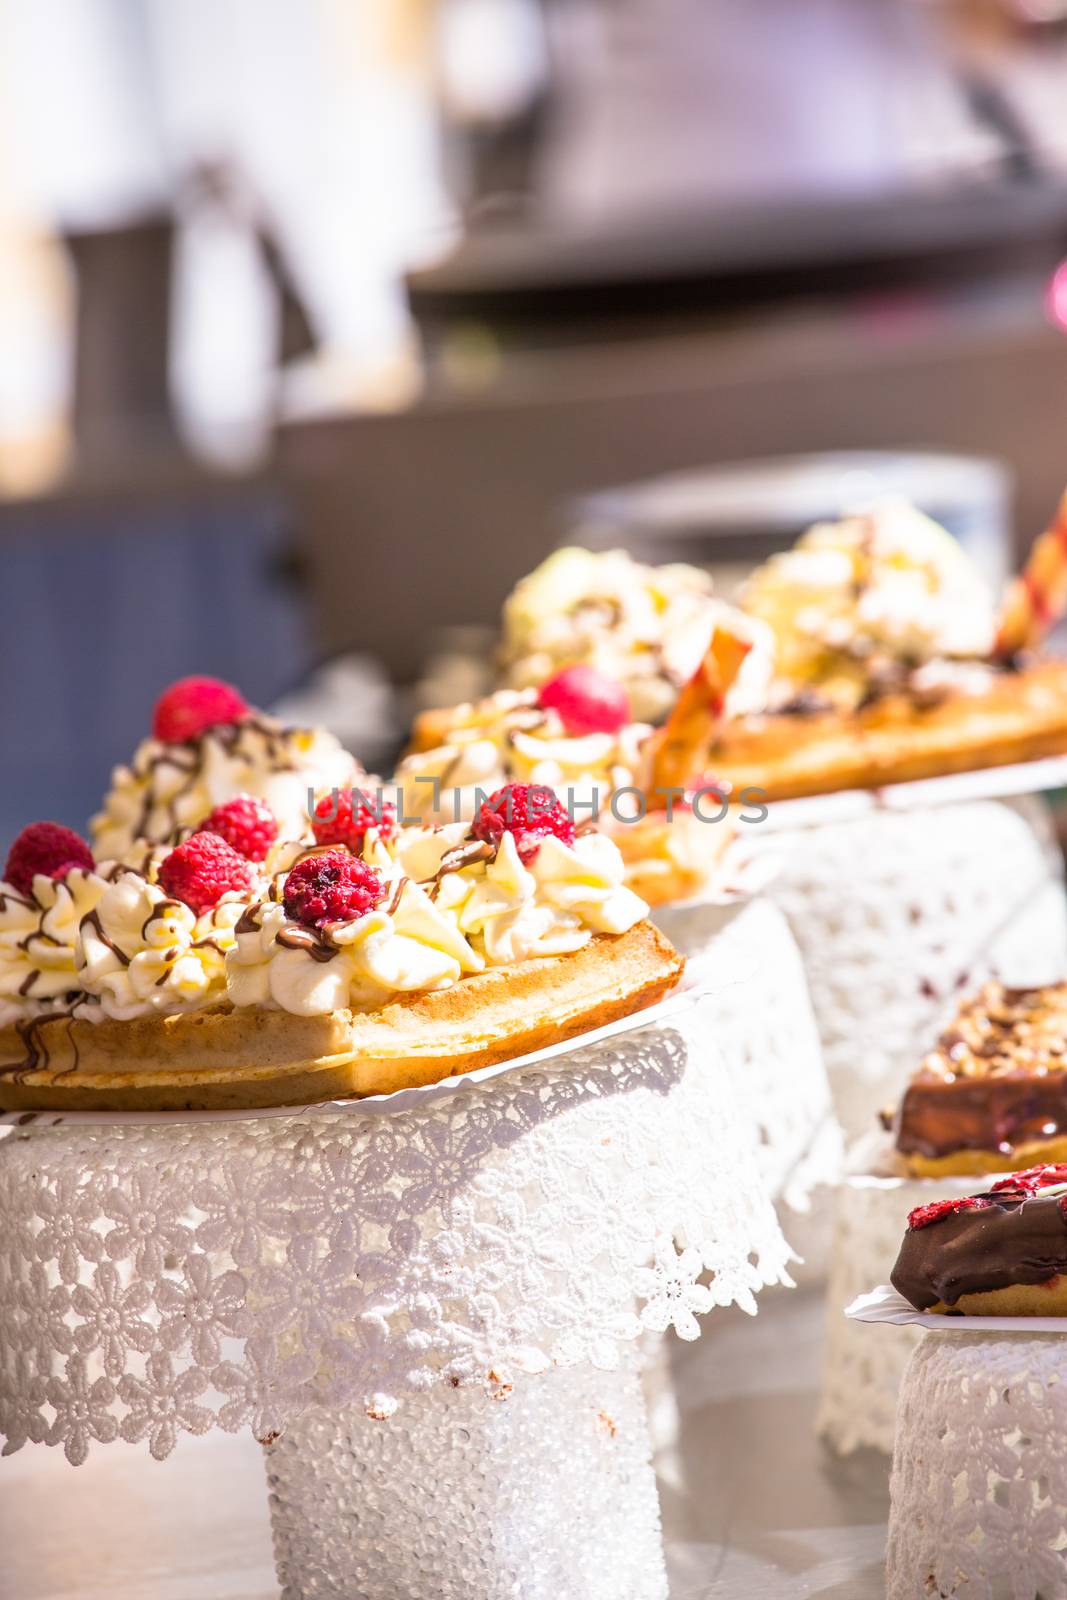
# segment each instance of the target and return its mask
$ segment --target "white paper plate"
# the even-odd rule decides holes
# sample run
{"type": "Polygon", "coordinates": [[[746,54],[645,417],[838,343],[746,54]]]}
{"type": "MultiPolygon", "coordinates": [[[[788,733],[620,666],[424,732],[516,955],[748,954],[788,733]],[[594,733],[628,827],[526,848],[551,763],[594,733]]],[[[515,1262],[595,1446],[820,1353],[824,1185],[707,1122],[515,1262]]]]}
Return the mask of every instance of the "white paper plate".
{"type": "Polygon", "coordinates": [[[1027,1333],[1032,1334],[1038,1332],[1067,1334],[1067,1317],[950,1316],[918,1312],[888,1283],[857,1297],[846,1309],[844,1314],[853,1320],[901,1325],[915,1325],[939,1333],[982,1333],[996,1331],[1027,1333]]]}
{"type": "Polygon", "coordinates": [[[743,971],[719,962],[713,971],[707,963],[692,962],[678,990],[656,1005],[583,1034],[522,1056],[430,1084],[372,1096],[299,1105],[248,1109],[121,1112],[93,1111],[12,1111],[0,1113],[0,1129],[55,1126],[146,1125],[197,1123],[212,1121],[243,1121],[273,1117],[297,1117],[303,1115],[394,1114],[515,1071],[555,1059],[579,1048],[669,1020],[689,1009],[703,995],[725,989],[740,980],[743,971]]]}
{"type": "Polygon", "coordinates": [[[880,810],[900,811],[984,799],[1009,798],[1067,786],[1067,754],[1032,761],[888,785],[879,788],[846,790],[804,798],[766,802],[769,814],[763,822],[750,825],[762,832],[821,825],[861,817],[880,810]]]}

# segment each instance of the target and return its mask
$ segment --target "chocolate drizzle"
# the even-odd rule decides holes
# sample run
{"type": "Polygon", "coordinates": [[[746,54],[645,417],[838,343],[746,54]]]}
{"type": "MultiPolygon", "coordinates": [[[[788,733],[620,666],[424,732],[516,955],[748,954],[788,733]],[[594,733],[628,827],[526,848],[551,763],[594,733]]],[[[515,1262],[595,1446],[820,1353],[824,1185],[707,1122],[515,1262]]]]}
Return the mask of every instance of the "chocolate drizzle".
{"type": "Polygon", "coordinates": [[[445,852],[434,875],[422,883],[423,887],[430,886],[428,890],[431,899],[435,899],[439,891],[442,879],[448,874],[480,862],[489,862],[495,858],[498,847],[490,842],[469,837],[460,844],[445,852]]]}
{"type": "Polygon", "coordinates": [[[410,880],[406,877],[401,877],[393,887],[393,893],[389,898],[388,903],[380,907],[387,914],[393,917],[398,909],[405,890],[410,880]]]}
{"type": "Polygon", "coordinates": [[[15,1083],[22,1083],[28,1075],[37,1070],[48,1070],[52,1057],[43,1031],[47,1023],[66,1023],[67,1037],[73,1057],[71,1065],[63,1070],[63,1075],[77,1069],[79,1052],[74,1030],[76,1021],[74,1010],[48,1011],[36,1017],[19,1019],[13,1025],[23,1047],[24,1055],[20,1061],[0,1063],[0,1077],[11,1077],[15,1083]]]}
{"type": "Polygon", "coordinates": [[[112,953],[122,966],[129,967],[130,959],[120,947],[104,932],[98,910],[94,909],[83,918],[81,924],[83,928],[88,924],[94,929],[101,943],[112,953]]]}
{"type": "Polygon", "coordinates": [[[300,925],[288,924],[276,934],[276,943],[284,948],[303,951],[315,961],[324,964],[333,959],[339,952],[339,948],[330,938],[325,929],[314,929],[300,925]]]}
{"type": "Polygon", "coordinates": [[[262,910],[262,903],[254,902],[244,908],[235,926],[235,935],[255,933],[259,932],[261,927],[260,917],[262,910]]]}
{"type": "Polygon", "coordinates": [[[246,756],[250,762],[262,763],[274,774],[300,771],[290,749],[292,737],[306,730],[284,726],[261,713],[252,711],[233,723],[216,724],[194,739],[172,743],[151,740],[145,741],[128,770],[134,782],[143,786],[139,812],[130,830],[135,838],[163,842],[180,829],[179,808],[199,780],[204,768],[204,746],[210,740],[231,759],[246,756]],[[157,794],[156,773],[164,766],[180,773],[180,781],[164,802],[157,794]],[[250,736],[261,741],[262,750],[248,750],[242,747],[250,736]],[[161,810],[164,820],[153,822],[161,810]]]}

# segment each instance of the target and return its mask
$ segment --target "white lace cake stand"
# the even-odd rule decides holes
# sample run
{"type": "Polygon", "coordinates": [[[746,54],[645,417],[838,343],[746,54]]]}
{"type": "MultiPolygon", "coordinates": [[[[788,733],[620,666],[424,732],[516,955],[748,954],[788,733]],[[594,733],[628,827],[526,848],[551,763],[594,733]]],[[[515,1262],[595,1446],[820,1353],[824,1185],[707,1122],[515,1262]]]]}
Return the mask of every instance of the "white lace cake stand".
{"type": "Polygon", "coordinates": [[[757,1161],[772,1198],[781,1201],[788,1213],[807,1213],[815,1187],[836,1183],[842,1170],[843,1150],[801,956],[785,915],[764,896],[730,904],[698,899],[658,908],[653,919],[686,956],[691,980],[700,982],[705,976],[716,986],[744,986],[745,1004],[704,1012],[734,1066],[735,1091],[757,1131],[757,1161]]]}
{"type": "MultiPolygon", "coordinates": [[[[1066,1347],[1062,1335],[992,1332],[924,1333],[908,1364],[902,1387],[892,1478],[887,1565],[887,1600],[1061,1600],[1067,1593],[1067,1462],[1062,1445],[1067,1434],[1067,1387],[1063,1382],[1066,1347]]],[[[866,1330],[879,1336],[892,1329],[866,1330]]]]}
{"type": "Polygon", "coordinates": [[[869,1326],[844,1317],[844,1308],[875,1283],[887,1283],[899,1250],[910,1210],[935,1198],[970,1194],[988,1185],[989,1179],[969,1177],[916,1180],[863,1175],[847,1177],[836,1193],[836,1217],[827,1298],[820,1400],[816,1429],[831,1447],[843,1456],[867,1446],[890,1454],[893,1448],[900,1386],[907,1362],[922,1333],[918,1327],[906,1325],[879,1327],[873,1337],[869,1326]]]}
{"type": "Polygon", "coordinates": [[[1067,914],[1060,859],[1050,847],[1046,808],[1033,798],[1018,802],[988,800],[913,809],[876,811],[857,818],[773,833],[763,848],[781,853],[781,867],[766,892],[787,915],[803,956],[835,1106],[848,1139],[867,1133],[878,1110],[893,1101],[962,996],[990,977],[1025,985],[1062,977],[1067,970],[1067,914]]]}
{"type": "Polygon", "coordinates": [[[647,1422],[634,1354],[645,1330],[697,1336],[699,1315],[734,1301],[752,1311],[759,1288],[787,1280],[788,1253],[757,1160],[759,1134],[735,1084],[752,1060],[745,1028],[763,1027],[768,991],[739,921],[720,987],[633,1029],[483,1082],[439,1089],[390,1112],[389,1101],[261,1118],[29,1123],[0,1142],[0,1429],[8,1452],[32,1441],[62,1446],[76,1465],[94,1443],[143,1442],[161,1460],[184,1434],[249,1427],[266,1444],[278,1562],[287,1600],[449,1596],[645,1600],[666,1593],[647,1422]]]}

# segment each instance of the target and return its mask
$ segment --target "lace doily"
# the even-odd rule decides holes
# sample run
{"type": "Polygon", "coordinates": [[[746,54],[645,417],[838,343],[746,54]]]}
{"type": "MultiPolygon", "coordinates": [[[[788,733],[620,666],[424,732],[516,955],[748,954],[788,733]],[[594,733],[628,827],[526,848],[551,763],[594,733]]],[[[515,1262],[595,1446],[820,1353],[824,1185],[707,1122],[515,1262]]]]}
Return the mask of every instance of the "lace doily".
{"type": "Polygon", "coordinates": [[[889,1454],[893,1448],[899,1390],[906,1364],[921,1335],[921,1329],[906,1325],[873,1327],[844,1317],[844,1307],[877,1284],[887,1283],[906,1227],[908,1212],[934,1198],[972,1194],[983,1182],[973,1177],[897,1181],[865,1176],[848,1177],[835,1194],[836,1220],[826,1304],[827,1308],[820,1401],[817,1423],[819,1434],[842,1455],[863,1447],[873,1447],[889,1454]]]}
{"type": "MultiPolygon", "coordinates": [[[[887,1567],[887,1600],[1038,1600],[1061,1600],[1067,1593],[1067,1463],[1062,1446],[1067,1424],[1067,1388],[1063,1383],[1064,1339],[1058,1334],[966,1333],[925,1333],[908,1364],[902,1388],[892,1478],[887,1567]]],[[[876,1341],[889,1328],[867,1328],[876,1341]]]]}
{"type": "Polygon", "coordinates": [[[558,1370],[516,1389],[506,1405],[495,1404],[478,1389],[441,1390],[412,1399],[386,1429],[353,1408],[337,1414],[311,1410],[265,1452],[282,1600],[351,1600],[357,1596],[401,1596],[409,1600],[595,1600],[666,1600],[667,1589],[656,1486],[641,1386],[630,1362],[617,1371],[596,1373],[585,1366],[558,1370]]]}
{"type": "Polygon", "coordinates": [[[609,1369],[644,1328],[697,1336],[699,1314],[734,1301],[752,1311],[757,1289],[787,1279],[789,1253],[758,1169],[755,1132],[736,1096],[730,1054],[743,1036],[751,989],[742,980],[667,1020],[390,1117],[361,1114],[157,1126],[28,1128],[0,1141],[0,1426],[8,1452],[31,1440],[63,1445],[71,1462],[83,1461],[92,1441],[146,1441],[154,1456],[166,1457],[181,1433],[250,1426],[259,1439],[271,1438],[312,1403],[361,1406],[377,1418],[440,1382],[499,1390],[523,1374],[584,1362],[609,1369]]]}
{"type": "Polygon", "coordinates": [[[726,980],[700,1015],[731,1067],[739,1107],[755,1128],[759,1169],[772,1196],[794,1211],[807,1211],[814,1187],[837,1182],[841,1172],[842,1146],[801,957],[784,914],[767,900],[757,899],[740,908],[706,907],[703,920],[691,917],[683,944],[692,975],[707,971],[726,980]]]}
{"type": "Polygon", "coordinates": [[[837,1113],[849,1138],[867,1133],[879,1108],[892,1102],[964,992],[997,975],[1009,983],[1037,983],[1060,977],[1067,966],[1067,911],[1059,862],[1054,862],[1042,834],[1044,809],[1034,800],[1021,807],[992,801],[875,815],[774,836],[766,847],[783,853],[782,869],[767,893],[785,911],[802,952],[837,1113]]]}

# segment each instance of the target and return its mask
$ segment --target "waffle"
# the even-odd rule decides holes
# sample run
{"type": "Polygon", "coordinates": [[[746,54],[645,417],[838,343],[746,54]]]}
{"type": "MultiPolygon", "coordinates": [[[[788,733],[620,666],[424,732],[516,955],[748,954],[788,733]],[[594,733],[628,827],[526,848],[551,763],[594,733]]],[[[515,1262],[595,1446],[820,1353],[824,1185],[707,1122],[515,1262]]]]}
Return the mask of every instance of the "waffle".
{"type": "Polygon", "coordinates": [[[598,935],[574,954],[534,959],[472,975],[444,990],[400,995],[379,1009],[304,1017],[281,1010],[219,1006],[196,1011],[96,1023],[62,1014],[0,1030],[0,1108],[5,1110],[166,1111],[190,1109],[247,1109],[372,1095],[430,1083],[534,1051],[627,1016],[659,1001],[678,983],[685,961],[647,920],[620,935],[598,935]]]}
{"type": "Polygon", "coordinates": [[[708,765],[718,781],[731,784],[734,795],[752,787],[763,791],[762,799],[779,800],[888,784],[1004,765],[1067,752],[1067,663],[1048,661],[1020,671],[998,671],[983,691],[951,693],[931,704],[905,692],[889,693],[855,710],[824,707],[816,696],[800,696],[795,706],[777,712],[726,719],[716,726],[708,753],[708,765]]]}

